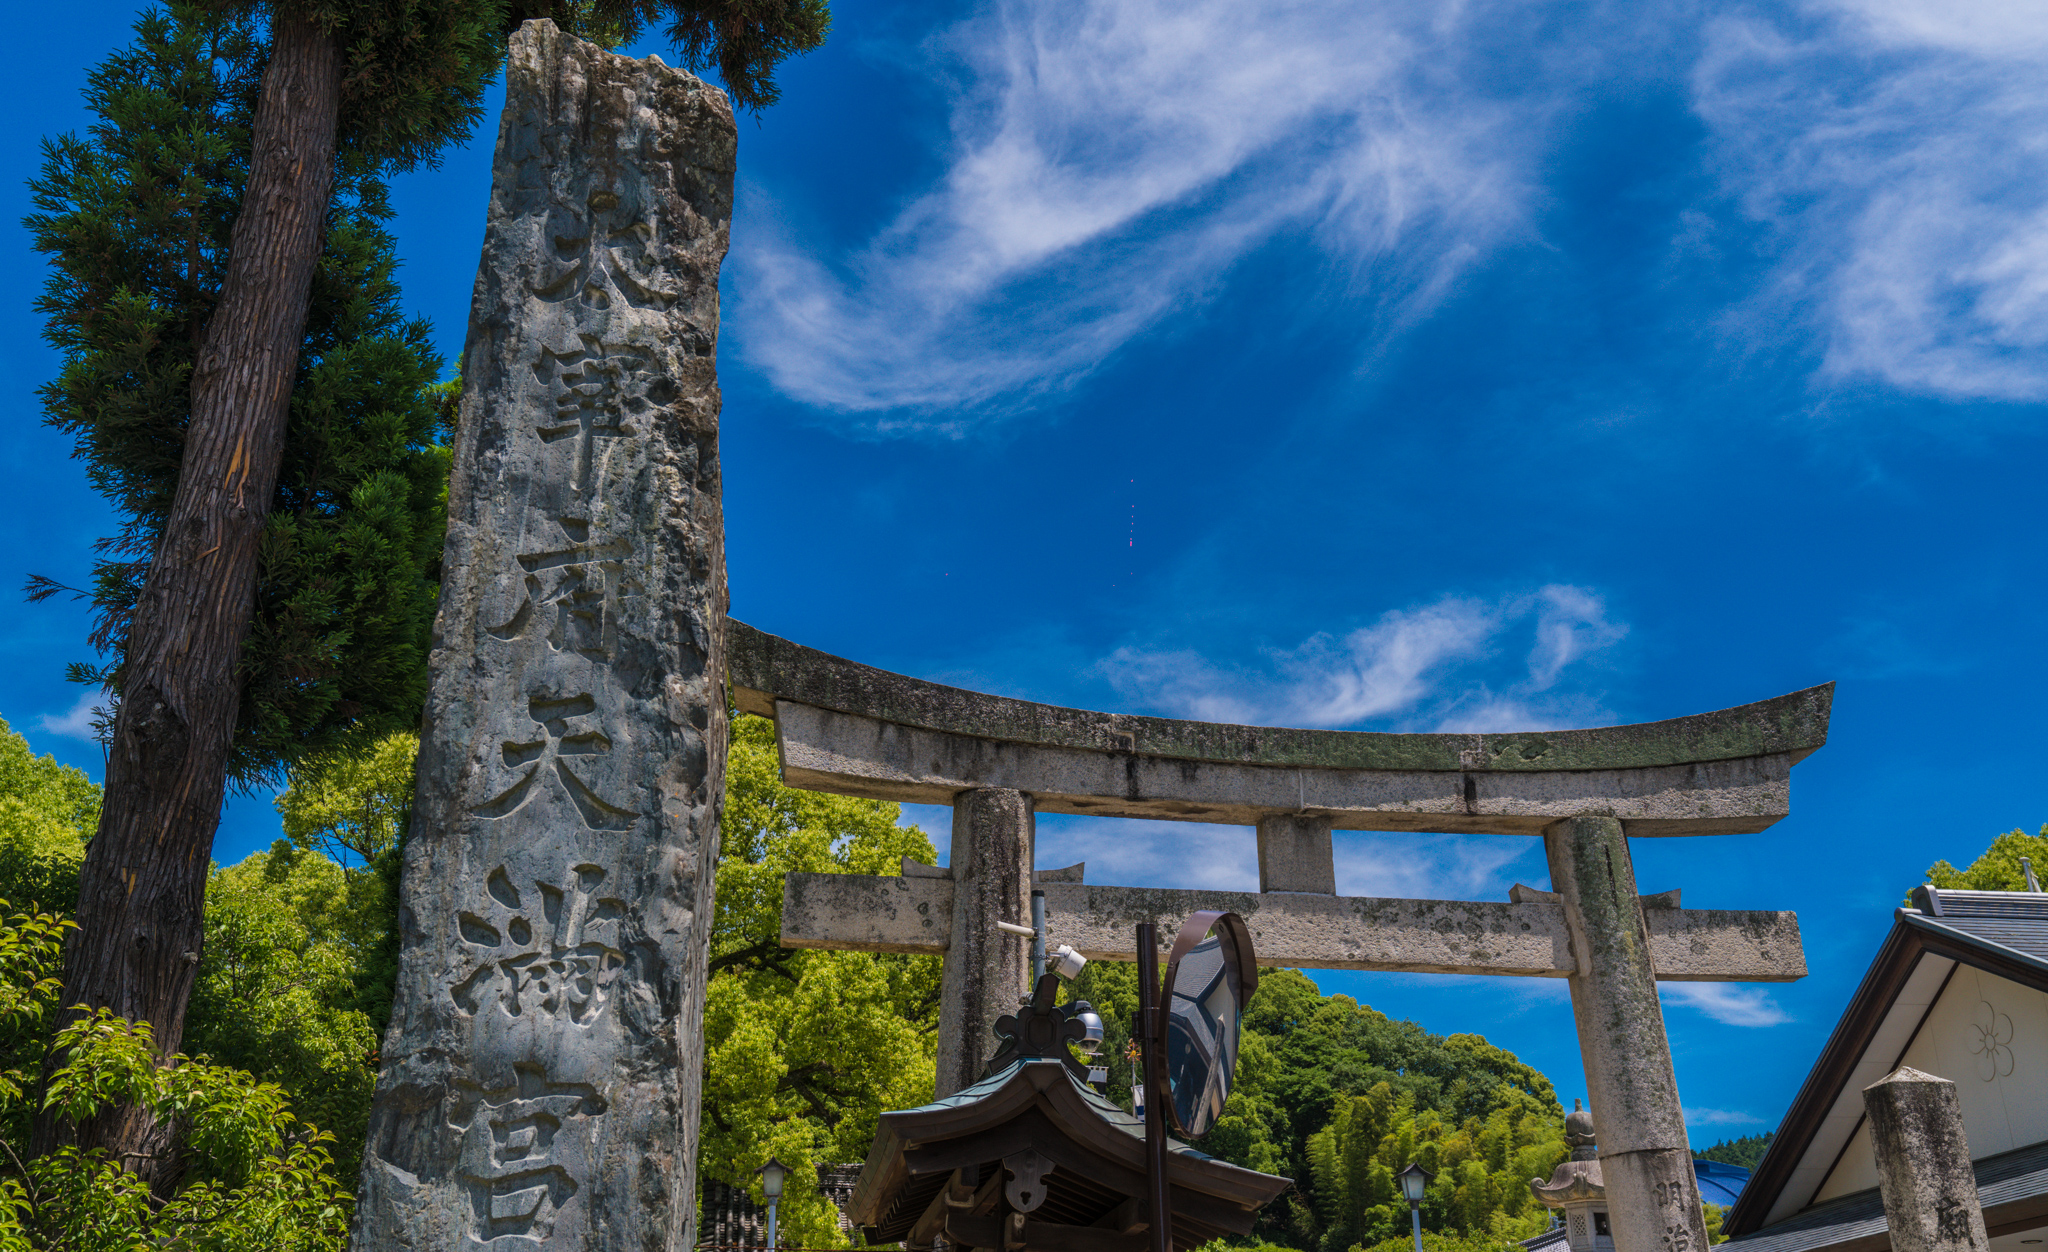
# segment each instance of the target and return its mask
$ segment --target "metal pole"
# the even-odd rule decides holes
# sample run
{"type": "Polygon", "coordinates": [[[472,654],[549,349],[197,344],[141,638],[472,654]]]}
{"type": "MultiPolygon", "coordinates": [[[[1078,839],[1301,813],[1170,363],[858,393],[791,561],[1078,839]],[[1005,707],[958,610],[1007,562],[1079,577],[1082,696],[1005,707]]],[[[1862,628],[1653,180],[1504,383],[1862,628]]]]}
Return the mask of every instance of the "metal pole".
{"type": "Polygon", "coordinates": [[[1046,953],[1045,892],[1039,888],[1031,891],[1031,924],[1033,931],[1031,947],[1031,957],[1033,989],[1046,972],[1046,953]]]}
{"type": "Polygon", "coordinates": [[[1145,1127],[1149,1204],[1149,1231],[1152,1252],[1172,1252],[1167,1172],[1168,1147],[1163,1084],[1164,1057],[1159,1055],[1161,1042],[1156,923],[1144,922],[1136,926],[1136,952],[1139,980],[1139,1010],[1143,1080],[1146,1091],[1145,1108],[1145,1127]]]}
{"type": "Polygon", "coordinates": [[[1422,1229],[1420,1223],[1419,1204],[1411,1202],[1411,1214],[1414,1240],[1416,1252],[1424,1252],[1422,1237],[1422,1229]]]}
{"type": "Polygon", "coordinates": [[[777,1246],[777,1202],[771,1198],[767,1207],[766,1232],[766,1246],[772,1249],[777,1246]]]}

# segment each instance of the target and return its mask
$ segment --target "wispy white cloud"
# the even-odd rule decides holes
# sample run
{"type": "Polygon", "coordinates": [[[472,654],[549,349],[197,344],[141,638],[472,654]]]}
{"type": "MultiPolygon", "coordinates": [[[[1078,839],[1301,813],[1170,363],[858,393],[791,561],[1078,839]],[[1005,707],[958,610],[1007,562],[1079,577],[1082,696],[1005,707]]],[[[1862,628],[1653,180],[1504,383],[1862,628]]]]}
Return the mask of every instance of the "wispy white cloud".
{"type": "Polygon", "coordinates": [[[1340,637],[1320,633],[1291,649],[1268,653],[1264,667],[1230,667],[1188,649],[1119,648],[1095,667],[1124,698],[1180,716],[1205,720],[1323,727],[1398,719],[1404,725],[1456,731],[1528,730],[1596,721],[1605,715],[1594,698],[1555,690],[1563,671],[1625,638],[1627,625],[1611,620],[1602,597],[1582,587],[1554,585],[1493,601],[1451,595],[1418,607],[1389,611],[1373,624],[1340,637]]]}
{"type": "Polygon", "coordinates": [[[959,410],[1013,401],[1068,384],[1168,314],[1204,299],[1230,269],[1283,229],[1316,240],[1338,278],[1368,295],[1345,314],[1365,334],[1409,321],[1522,220],[1530,139],[1546,106],[1510,99],[1503,84],[1464,81],[1460,45],[1487,10],[1531,9],[1515,0],[1451,7],[1410,0],[1364,8],[1338,0],[1002,0],[987,12],[932,39],[922,51],[957,83],[941,173],[863,246],[839,258],[818,257],[794,226],[775,227],[772,192],[752,186],[754,230],[736,240],[735,328],[742,353],[791,397],[825,409],[864,414],[882,429],[959,423],[959,410]]]}
{"type": "Polygon", "coordinates": [[[1724,983],[1698,982],[1666,982],[1659,984],[1659,991],[1667,1004],[1676,1003],[1693,1009],[1723,1025],[1754,1028],[1780,1025],[1793,1020],[1763,988],[1724,983]]]}
{"type": "Polygon", "coordinates": [[[1340,895],[1432,899],[1505,900],[1508,887],[1519,877],[1540,883],[1548,880],[1539,840],[1513,837],[1388,834],[1339,831],[1334,835],[1337,887],[1340,895]]]}
{"type": "MultiPolygon", "coordinates": [[[[1255,831],[1248,827],[1170,821],[1043,815],[1039,816],[1035,860],[1041,869],[1085,862],[1087,882],[1104,884],[1238,891],[1259,890],[1255,831]]],[[[1339,895],[1442,899],[1505,899],[1508,885],[1516,876],[1542,878],[1541,841],[1511,837],[1396,834],[1338,831],[1334,836],[1336,884],[1339,895]]]]}
{"type": "Polygon", "coordinates": [[[1697,1108],[1688,1106],[1683,1109],[1683,1117],[1688,1126],[1740,1125],[1762,1124],[1764,1119],[1756,1115],[1742,1111],[1710,1108],[1697,1108]]]}
{"type": "Polygon", "coordinates": [[[1950,398],[2031,401],[2048,396],[2048,138],[2048,6],[2007,0],[1810,0],[1797,17],[1776,23],[1748,15],[1712,22],[1694,81],[1695,107],[1714,130],[1725,174],[1750,215],[1777,228],[1782,263],[1752,312],[1778,336],[1788,316],[1812,324],[1821,338],[1822,373],[1831,380],[1873,380],[1910,391],[1950,398]]]}
{"type": "Polygon", "coordinates": [[[1086,862],[1086,881],[1103,884],[1236,891],[1259,890],[1255,836],[1251,828],[1170,821],[1042,815],[1037,822],[1036,861],[1040,869],[1086,862]]]}
{"type": "Polygon", "coordinates": [[[101,694],[89,693],[80,696],[70,709],[60,714],[46,714],[38,717],[37,728],[46,733],[92,742],[97,740],[93,720],[105,698],[101,694]]]}

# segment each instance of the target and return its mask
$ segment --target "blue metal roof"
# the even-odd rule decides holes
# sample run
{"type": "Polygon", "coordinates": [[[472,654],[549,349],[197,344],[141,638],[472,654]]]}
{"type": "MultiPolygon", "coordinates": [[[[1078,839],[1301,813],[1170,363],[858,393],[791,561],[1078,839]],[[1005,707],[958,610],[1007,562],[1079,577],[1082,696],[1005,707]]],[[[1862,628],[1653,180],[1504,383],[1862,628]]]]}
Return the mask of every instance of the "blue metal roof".
{"type": "Polygon", "coordinates": [[[1714,1161],[1695,1159],[1693,1165],[1702,1202],[1726,1207],[1734,1203],[1749,1180],[1751,1171],[1745,1168],[1714,1161]]]}

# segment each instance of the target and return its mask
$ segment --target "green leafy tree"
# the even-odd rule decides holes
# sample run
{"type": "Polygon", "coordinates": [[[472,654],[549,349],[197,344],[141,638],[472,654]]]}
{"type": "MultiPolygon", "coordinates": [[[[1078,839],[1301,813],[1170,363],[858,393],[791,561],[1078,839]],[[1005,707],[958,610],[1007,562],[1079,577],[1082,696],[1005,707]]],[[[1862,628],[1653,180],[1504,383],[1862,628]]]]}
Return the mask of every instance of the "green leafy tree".
{"type": "MultiPolygon", "coordinates": [[[[331,1150],[337,1186],[352,1185],[375,1074],[377,1041],[388,1018],[395,959],[396,844],[388,840],[405,819],[392,800],[411,791],[413,735],[403,734],[303,763],[278,803],[287,830],[303,847],[284,841],[233,866],[214,869],[208,878],[204,944],[186,1029],[186,1051],[279,1085],[301,1116],[338,1136],[331,1150]],[[348,848],[351,840],[372,854],[370,865],[348,848]],[[322,853],[325,848],[356,862],[347,868],[322,853]]],[[[31,899],[17,888],[76,874],[98,792],[79,772],[33,756],[22,737],[0,732],[0,812],[37,814],[39,820],[0,822],[0,866],[28,866],[0,878],[0,899],[31,899]]],[[[0,1033],[0,1070],[31,1072],[54,1022],[30,1030],[24,1017],[20,1033],[0,1033]]],[[[0,974],[14,987],[15,968],[0,954],[0,974]]]]}
{"type": "MultiPolygon", "coordinates": [[[[61,1249],[114,1252],[145,1248],[184,1252],[339,1252],[345,1245],[349,1208],[327,1156],[329,1136],[297,1120],[282,1090],[241,1072],[181,1057],[163,1065],[149,1027],[101,1012],[74,1019],[56,1034],[48,1083],[38,1084],[41,1060],[0,1071],[0,1250],[61,1249]],[[184,1185],[165,1201],[155,1198],[142,1175],[105,1149],[82,1149],[71,1142],[31,1159],[25,1138],[39,1085],[42,1115],[76,1126],[118,1107],[138,1107],[184,1128],[184,1185]]],[[[0,906],[0,1037],[40,1039],[57,1002],[60,935],[67,924],[49,915],[7,917],[0,906]]]]}
{"type": "Polygon", "coordinates": [[[780,784],[771,722],[743,715],[733,720],[707,992],[700,1176],[759,1190],[754,1172],[771,1154],[793,1169],[795,1178],[780,1203],[781,1228],[787,1241],[806,1248],[846,1246],[829,1203],[801,1181],[822,1164],[861,1161],[871,1143],[880,1110],[923,1104],[934,1092],[939,960],[931,957],[782,948],[779,941],[785,872],[895,874],[904,855],[930,864],[934,848],[921,830],[898,825],[898,805],[794,790],[780,784]]]}
{"type": "Polygon", "coordinates": [[[205,947],[188,1017],[186,1051],[252,1074],[281,1088],[299,1115],[334,1135],[334,1176],[338,1185],[352,1190],[374,1084],[380,1022],[367,1010],[388,1005],[388,990],[379,987],[362,949],[381,950],[383,924],[364,917],[349,889],[346,870],[316,852],[303,852],[281,841],[270,850],[214,872],[208,886],[205,947]]]}
{"type": "Polygon", "coordinates": [[[2025,872],[2019,861],[2024,857],[2034,865],[2037,879],[2048,879],[2048,824],[2038,834],[2029,835],[2019,828],[1997,836],[1985,851],[1961,871],[1944,858],[1928,869],[1924,881],[1940,888],[2009,891],[2027,891],[2025,872]]]}
{"type": "Polygon", "coordinates": [[[68,911],[77,894],[77,875],[87,837],[97,824],[100,791],[81,770],[59,764],[51,755],[36,757],[25,740],[0,719],[0,897],[34,909],[68,911]]]}
{"type": "MultiPolygon", "coordinates": [[[[73,928],[70,922],[48,913],[9,914],[10,905],[0,896],[0,1141],[13,1150],[24,1144],[31,1125],[27,1100],[37,1079],[47,1033],[46,1024],[60,987],[56,976],[64,932],[73,928]]],[[[0,1182],[0,1207],[11,1193],[0,1182]]],[[[19,1162],[9,1159],[0,1165],[14,1165],[18,1173],[19,1162]]]]}
{"type": "Polygon", "coordinates": [[[420,738],[414,732],[400,731],[369,742],[304,760],[292,770],[289,789],[276,800],[286,838],[299,847],[318,850],[336,862],[372,865],[399,846],[409,823],[420,738]]]}
{"type": "Polygon", "coordinates": [[[1718,1244],[1726,1242],[1729,1237],[1723,1230],[1723,1225],[1726,1215],[1732,1206],[1722,1206],[1704,1202],[1702,1206],[1706,1228],[1710,1244],[1718,1244]]]}
{"type": "MultiPolygon", "coordinates": [[[[1509,1238],[1486,1236],[1467,1236],[1425,1231],[1423,1237],[1424,1252],[1520,1252],[1517,1240],[1509,1238]]],[[[1403,1232],[1373,1245],[1365,1252],[1413,1252],[1415,1246],[1412,1234],[1403,1232]]]]}
{"type": "Polygon", "coordinates": [[[276,800],[287,839],[300,849],[318,853],[344,867],[343,882],[347,898],[343,936],[356,966],[354,1006],[366,1014],[380,1039],[390,1017],[398,966],[397,914],[404,839],[409,826],[419,742],[416,734],[403,731],[303,760],[292,770],[291,784],[276,800]]]}

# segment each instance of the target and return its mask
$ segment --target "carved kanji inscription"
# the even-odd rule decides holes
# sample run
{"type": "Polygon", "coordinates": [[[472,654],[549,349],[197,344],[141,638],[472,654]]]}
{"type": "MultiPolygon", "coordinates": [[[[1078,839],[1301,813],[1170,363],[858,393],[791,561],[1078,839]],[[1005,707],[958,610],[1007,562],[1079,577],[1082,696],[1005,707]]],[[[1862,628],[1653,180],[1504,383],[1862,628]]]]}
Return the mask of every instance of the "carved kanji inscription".
{"type": "Polygon", "coordinates": [[[511,1018],[533,1014],[586,1027],[596,1019],[610,998],[610,986],[624,965],[618,927],[625,914],[625,902],[606,893],[607,872],[595,864],[578,864],[555,882],[535,879],[522,891],[501,865],[487,879],[488,904],[479,912],[464,912],[458,915],[458,932],[470,956],[481,963],[450,989],[450,997],[465,1014],[474,1015],[494,1006],[511,1018]]]}
{"type": "Polygon", "coordinates": [[[528,700],[528,713],[534,728],[534,737],[502,741],[500,755],[505,769],[519,771],[513,783],[471,811],[486,818],[504,818],[524,807],[539,789],[555,784],[563,788],[591,830],[621,831],[631,828],[638,815],[602,797],[578,774],[575,762],[611,753],[613,741],[597,727],[597,704],[593,694],[582,692],[563,697],[533,697],[528,700]]]}
{"type": "Polygon", "coordinates": [[[562,516],[553,520],[560,534],[560,545],[518,553],[525,595],[511,617],[499,626],[486,628],[492,637],[507,642],[523,638],[538,627],[554,651],[572,651],[602,663],[617,659],[618,625],[629,599],[643,593],[642,583],[627,569],[633,546],[625,538],[592,538],[589,520],[562,516]]]}
{"type": "Polygon", "coordinates": [[[608,1111],[603,1097],[589,1084],[552,1082],[539,1063],[515,1063],[513,1084],[488,1090],[464,1079],[458,1081],[449,1123],[460,1131],[458,1174],[473,1205],[472,1245],[506,1248],[543,1245],[552,1233],[557,1217],[582,1188],[567,1159],[581,1160],[582,1155],[563,1152],[565,1141],[586,1134],[586,1123],[608,1111]]]}

